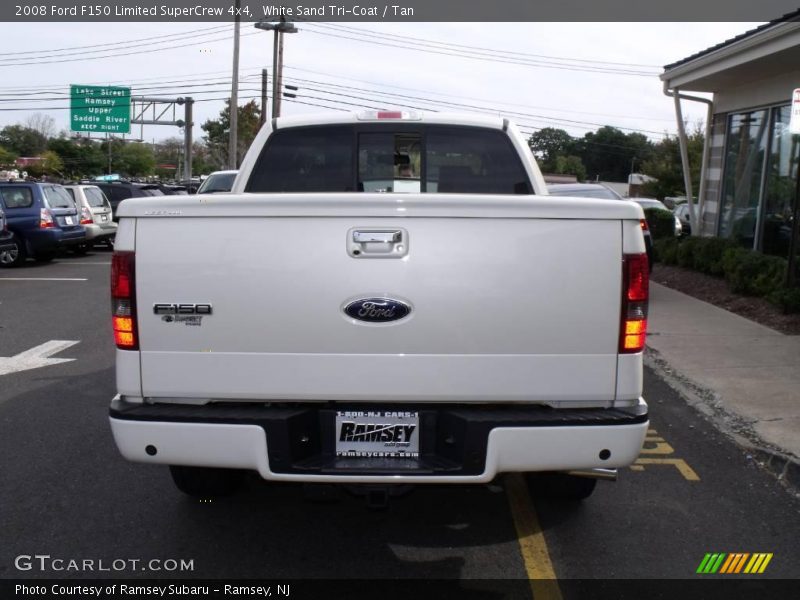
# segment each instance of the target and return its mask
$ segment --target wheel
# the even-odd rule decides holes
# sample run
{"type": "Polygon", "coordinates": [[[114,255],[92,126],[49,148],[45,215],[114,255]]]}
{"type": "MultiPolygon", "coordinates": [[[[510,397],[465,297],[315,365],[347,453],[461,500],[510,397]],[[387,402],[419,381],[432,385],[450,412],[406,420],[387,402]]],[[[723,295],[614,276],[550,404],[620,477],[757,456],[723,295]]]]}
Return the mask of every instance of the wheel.
{"type": "Polygon", "coordinates": [[[533,487],[545,497],[551,500],[570,502],[579,502],[589,497],[593,492],[597,483],[597,479],[570,475],[557,472],[550,472],[546,473],[529,473],[529,481],[533,487]]]}
{"type": "Polygon", "coordinates": [[[191,467],[170,465],[170,471],[173,481],[178,489],[189,496],[203,498],[231,495],[243,485],[245,472],[241,470],[201,467],[191,467]]]}
{"type": "Polygon", "coordinates": [[[9,241],[14,245],[11,249],[0,252],[0,266],[5,267],[17,267],[24,264],[26,257],[25,244],[20,238],[14,235],[9,241]]]}
{"type": "Polygon", "coordinates": [[[56,255],[56,251],[41,251],[34,254],[34,260],[38,262],[49,262],[53,260],[56,255]]]}
{"type": "Polygon", "coordinates": [[[90,244],[78,244],[72,247],[73,250],[76,255],[86,255],[90,248],[90,244]]]}
{"type": "Polygon", "coordinates": [[[115,237],[113,236],[108,238],[105,241],[106,246],[111,250],[114,251],[114,247],[115,237]]]}

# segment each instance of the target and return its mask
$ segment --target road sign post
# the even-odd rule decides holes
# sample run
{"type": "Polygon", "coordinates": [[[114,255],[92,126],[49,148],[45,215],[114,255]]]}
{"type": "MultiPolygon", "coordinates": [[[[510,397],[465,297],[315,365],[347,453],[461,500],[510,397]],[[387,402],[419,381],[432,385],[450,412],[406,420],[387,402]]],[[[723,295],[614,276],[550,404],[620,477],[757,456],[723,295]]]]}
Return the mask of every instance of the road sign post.
{"type": "Polygon", "coordinates": [[[70,119],[70,127],[72,131],[85,132],[130,133],[131,103],[130,88],[125,87],[70,85],[71,106],[70,119]]]}

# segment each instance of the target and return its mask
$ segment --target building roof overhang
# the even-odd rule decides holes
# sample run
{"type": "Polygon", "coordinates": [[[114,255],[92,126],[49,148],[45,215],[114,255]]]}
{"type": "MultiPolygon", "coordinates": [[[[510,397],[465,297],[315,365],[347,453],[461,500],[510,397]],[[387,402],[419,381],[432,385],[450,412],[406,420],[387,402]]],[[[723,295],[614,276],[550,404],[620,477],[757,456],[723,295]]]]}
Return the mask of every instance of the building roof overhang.
{"type": "Polygon", "coordinates": [[[756,81],[800,69],[800,22],[780,20],[766,25],[693,56],[664,67],[665,71],[660,77],[668,89],[711,93],[738,86],[744,81],[756,81]]]}

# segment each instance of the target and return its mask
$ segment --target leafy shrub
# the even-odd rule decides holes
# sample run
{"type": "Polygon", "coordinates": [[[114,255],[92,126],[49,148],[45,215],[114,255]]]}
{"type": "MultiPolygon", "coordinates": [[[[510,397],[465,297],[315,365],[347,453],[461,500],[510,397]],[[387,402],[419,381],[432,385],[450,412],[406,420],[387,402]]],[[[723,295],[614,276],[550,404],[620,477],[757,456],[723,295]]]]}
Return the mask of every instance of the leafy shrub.
{"type": "Polygon", "coordinates": [[[695,269],[707,274],[717,276],[722,276],[724,272],[723,263],[724,252],[728,249],[736,247],[734,242],[723,238],[697,238],[697,242],[694,248],[693,257],[693,264],[695,269]]]}
{"type": "Polygon", "coordinates": [[[782,308],[786,313],[796,313],[800,312],[800,288],[787,288],[783,287],[778,290],[773,292],[768,296],[768,300],[774,304],[782,308]]]}
{"type": "Polygon", "coordinates": [[[644,210],[645,217],[653,240],[663,239],[669,237],[674,237],[675,233],[674,226],[674,216],[671,212],[656,208],[649,208],[644,210]]]}
{"type": "Polygon", "coordinates": [[[695,250],[698,245],[702,243],[702,238],[692,237],[684,238],[679,245],[677,253],[677,264],[682,267],[691,269],[695,269],[695,250]]]}
{"type": "Polygon", "coordinates": [[[676,265],[679,243],[677,239],[673,237],[669,238],[664,238],[653,242],[654,250],[654,262],[660,262],[666,265],[676,265]]]}
{"type": "MultiPolygon", "coordinates": [[[[737,255],[735,266],[728,264],[731,273],[725,272],[733,292],[745,295],[760,296],[768,296],[782,288],[786,271],[786,261],[779,257],[768,256],[754,251],[745,251],[737,255]]],[[[730,258],[726,250],[726,256],[730,258]]]]}

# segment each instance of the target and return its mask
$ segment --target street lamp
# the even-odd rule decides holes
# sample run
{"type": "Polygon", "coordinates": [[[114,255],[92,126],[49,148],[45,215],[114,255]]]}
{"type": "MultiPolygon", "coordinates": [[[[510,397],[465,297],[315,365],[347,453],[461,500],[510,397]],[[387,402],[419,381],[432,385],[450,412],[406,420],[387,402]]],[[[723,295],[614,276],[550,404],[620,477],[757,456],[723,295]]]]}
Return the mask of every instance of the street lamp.
{"type": "Polygon", "coordinates": [[[255,28],[267,31],[271,30],[274,31],[273,64],[273,97],[272,118],[280,117],[281,97],[280,93],[282,81],[283,51],[283,33],[297,33],[298,30],[293,23],[286,22],[284,17],[281,17],[280,21],[276,23],[271,23],[267,21],[260,21],[255,24],[255,28]]]}

